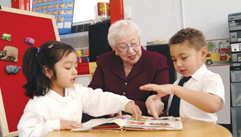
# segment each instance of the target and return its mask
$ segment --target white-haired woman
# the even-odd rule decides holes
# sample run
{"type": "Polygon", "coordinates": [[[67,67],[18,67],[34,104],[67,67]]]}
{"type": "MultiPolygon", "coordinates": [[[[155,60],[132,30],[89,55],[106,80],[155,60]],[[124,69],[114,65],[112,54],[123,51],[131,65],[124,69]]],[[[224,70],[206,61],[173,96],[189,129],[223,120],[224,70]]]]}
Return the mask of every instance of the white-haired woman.
{"type": "Polygon", "coordinates": [[[169,96],[162,97],[162,101],[154,102],[156,104],[148,104],[149,101],[154,93],[139,90],[139,87],[143,85],[148,83],[165,84],[169,83],[169,77],[168,66],[166,62],[166,57],[158,53],[154,52],[147,51],[142,47],[140,42],[141,30],[134,22],[126,20],[119,20],[111,25],[109,29],[108,35],[108,39],[109,45],[115,50],[101,55],[97,58],[97,67],[93,76],[93,78],[89,86],[94,89],[99,88],[103,89],[103,91],[108,91],[117,94],[125,96],[130,99],[134,100],[136,104],[140,107],[143,115],[153,114],[152,111],[156,111],[160,114],[161,111],[167,107],[167,103],[169,96]],[[147,103],[147,108],[145,103],[147,103]]]}

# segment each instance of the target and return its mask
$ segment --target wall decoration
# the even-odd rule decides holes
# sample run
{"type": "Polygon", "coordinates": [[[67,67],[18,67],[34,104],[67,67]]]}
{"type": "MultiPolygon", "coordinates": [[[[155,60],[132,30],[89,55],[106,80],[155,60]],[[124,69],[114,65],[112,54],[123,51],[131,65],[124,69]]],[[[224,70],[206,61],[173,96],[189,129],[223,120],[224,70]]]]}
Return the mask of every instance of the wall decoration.
{"type": "Polygon", "coordinates": [[[1,52],[2,54],[1,60],[3,60],[11,62],[18,62],[18,49],[16,47],[10,46],[6,46],[2,49],[4,50],[0,50],[0,54],[1,52]]]}
{"type": "Polygon", "coordinates": [[[19,71],[21,67],[16,66],[12,65],[7,65],[5,68],[5,70],[8,75],[12,74],[16,75],[14,74],[18,73],[18,71],[19,71]]]}
{"type": "Polygon", "coordinates": [[[11,35],[9,34],[3,33],[2,36],[3,41],[4,40],[11,41],[11,35]]]}
{"type": "Polygon", "coordinates": [[[231,52],[230,39],[228,38],[224,38],[226,39],[221,39],[207,40],[207,43],[208,53],[205,58],[204,61],[206,64],[207,65],[213,65],[211,64],[217,65],[230,64],[231,62],[231,52]]]}
{"type": "Polygon", "coordinates": [[[33,0],[32,3],[32,11],[45,14],[54,15],[55,17],[59,33],[60,34],[70,34],[71,32],[72,25],[73,21],[74,1],[74,0],[37,0],[33,0]]]}
{"type": "Polygon", "coordinates": [[[25,40],[26,43],[30,45],[33,45],[35,42],[36,41],[32,38],[28,37],[26,37],[25,40]]]}

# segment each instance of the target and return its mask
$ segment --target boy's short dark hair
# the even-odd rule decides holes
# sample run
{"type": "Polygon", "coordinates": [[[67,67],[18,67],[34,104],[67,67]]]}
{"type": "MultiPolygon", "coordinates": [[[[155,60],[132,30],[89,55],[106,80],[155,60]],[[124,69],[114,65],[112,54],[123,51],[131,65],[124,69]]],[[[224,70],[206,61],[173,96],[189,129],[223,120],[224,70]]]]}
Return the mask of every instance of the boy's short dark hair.
{"type": "Polygon", "coordinates": [[[206,40],[205,37],[202,32],[196,29],[192,28],[185,28],[187,29],[182,29],[177,32],[174,36],[172,36],[169,42],[169,47],[174,44],[177,44],[185,42],[189,42],[188,46],[192,48],[195,48],[197,51],[201,49],[202,47],[207,46],[206,40]]]}

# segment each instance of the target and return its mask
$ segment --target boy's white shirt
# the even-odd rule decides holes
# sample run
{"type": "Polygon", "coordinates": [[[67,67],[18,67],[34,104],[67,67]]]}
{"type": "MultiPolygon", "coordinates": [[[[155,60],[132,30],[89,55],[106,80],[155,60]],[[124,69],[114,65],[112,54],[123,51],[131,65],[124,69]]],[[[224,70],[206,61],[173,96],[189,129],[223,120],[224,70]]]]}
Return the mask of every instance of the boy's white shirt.
{"type": "MultiPolygon", "coordinates": [[[[214,94],[218,96],[223,100],[222,105],[219,110],[220,111],[224,109],[225,102],[224,93],[224,87],[221,76],[220,75],[212,72],[206,68],[205,64],[204,64],[193,74],[191,79],[185,83],[184,83],[183,87],[197,91],[209,93],[214,94]]],[[[209,113],[202,110],[189,103],[182,99],[180,101],[180,108],[179,113],[180,111],[180,117],[184,118],[188,118],[200,120],[209,122],[216,123],[217,119],[217,117],[216,113],[209,113]]],[[[171,104],[173,95],[170,95],[170,97],[168,103],[168,112],[171,104]]],[[[174,84],[177,85],[182,77],[181,77],[175,81],[174,84]]]]}
{"type": "Polygon", "coordinates": [[[60,120],[66,120],[75,121],[81,123],[82,116],[82,112],[87,113],[93,116],[99,116],[116,113],[120,111],[125,111],[125,106],[130,100],[124,96],[120,96],[109,92],[104,92],[100,89],[94,90],[90,88],[83,87],[79,84],[74,84],[73,88],[66,88],[64,94],[68,96],[63,97],[51,90],[44,96],[34,97],[34,99],[30,99],[27,104],[24,110],[24,113],[21,118],[18,124],[18,131],[19,137],[36,136],[42,136],[51,131],[56,130],[60,130],[60,120]]]}

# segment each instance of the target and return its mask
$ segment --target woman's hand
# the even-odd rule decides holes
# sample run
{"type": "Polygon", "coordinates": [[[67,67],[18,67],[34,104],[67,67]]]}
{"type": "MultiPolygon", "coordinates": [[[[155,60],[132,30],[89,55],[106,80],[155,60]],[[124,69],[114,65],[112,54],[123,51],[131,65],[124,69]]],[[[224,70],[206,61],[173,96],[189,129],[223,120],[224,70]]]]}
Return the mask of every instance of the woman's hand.
{"type": "Polygon", "coordinates": [[[132,101],[131,101],[127,103],[125,107],[126,112],[133,114],[136,120],[138,120],[138,119],[141,115],[142,113],[138,106],[133,103],[132,101]]]}
{"type": "Polygon", "coordinates": [[[75,128],[79,128],[82,127],[82,124],[74,121],[62,120],[60,120],[60,126],[61,124],[60,129],[61,130],[70,130],[75,128]]]}
{"type": "Polygon", "coordinates": [[[148,111],[148,114],[152,115],[155,119],[156,119],[160,118],[158,116],[160,115],[164,108],[164,104],[160,99],[156,100],[153,100],[153,97],[156,95],[152,95],[148,97],[145,103],[148,111]]]}

